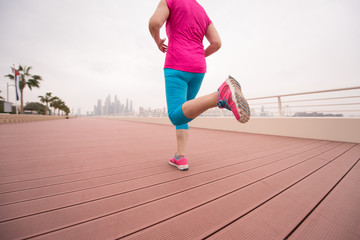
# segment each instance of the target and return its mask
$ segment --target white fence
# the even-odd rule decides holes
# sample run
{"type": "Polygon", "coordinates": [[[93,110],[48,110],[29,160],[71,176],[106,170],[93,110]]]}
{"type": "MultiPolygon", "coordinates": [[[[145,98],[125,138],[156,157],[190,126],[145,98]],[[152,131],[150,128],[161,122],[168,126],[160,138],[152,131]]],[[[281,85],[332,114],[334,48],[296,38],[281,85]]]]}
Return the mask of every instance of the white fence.
{"type": "MultiPolygon", "coordinates": [[[[260,134],[262,134],[328,140],[360,143],[360,87],[347,88],[317,91],[256,98],[249,98],[248,101],[252,112],[250,121],[245,124],[239,124],[234,118],[231,111],[216,108],[210,109],[189,124],[193,127],[260,134]]],[[[167,115],[165,107],[164,109],[148,110],[135,114],[135,116],[119,117],[116,119],[123,120],[171,125],[167,115]]]]}
{"type": "Polygon", "coordinates": [[[275,96],[252,98],[248,99],[252,112],[252,116],[263,117],[344,117],[360,117],[360,87],[352,87],[350,88],[334,89],[300,93],[287,94],[275,96]]]}
{"type": "MultiPolygon", "coordinates": [[[[251,109],[251,117],[360,117],[360,87],[353,87],[347,88],[325,90],[308,92],[287,94],[272,96],[251,98],[247,99],[251,109]]],[[[132,117],[167,117],[167,109],[165,108],[153,110],[149,109],[133,114],[132,117]]],[[[212,108],[199,116],[202,117],[233,117],[232,113],[225,109],[212,108]]]]}

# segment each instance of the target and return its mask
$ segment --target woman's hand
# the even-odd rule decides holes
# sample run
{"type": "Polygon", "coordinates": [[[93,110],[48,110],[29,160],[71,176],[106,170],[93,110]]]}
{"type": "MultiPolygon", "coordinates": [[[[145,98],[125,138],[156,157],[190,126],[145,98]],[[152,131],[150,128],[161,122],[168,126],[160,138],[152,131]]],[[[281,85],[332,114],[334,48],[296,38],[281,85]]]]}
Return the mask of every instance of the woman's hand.
{"type": "Polygon", "coordinates": [[[164,43],[166,39],[166,38],[162,39],[159,39],[161,40],[157,43],[158,47],[161,52],[166,53],[167,49],[167,45],[164,43]]]}

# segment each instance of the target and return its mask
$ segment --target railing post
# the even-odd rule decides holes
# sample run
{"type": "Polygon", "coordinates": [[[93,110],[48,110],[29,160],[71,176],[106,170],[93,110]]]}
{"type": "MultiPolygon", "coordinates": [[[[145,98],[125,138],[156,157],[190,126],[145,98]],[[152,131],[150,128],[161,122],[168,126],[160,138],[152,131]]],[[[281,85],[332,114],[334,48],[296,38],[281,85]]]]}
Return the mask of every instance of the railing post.
{"type": "Polygon", "coordinates": [[[278,98],[278,109],[279,117],[282,117],[282,105],[280,96],[276,97],[278,98]]]}

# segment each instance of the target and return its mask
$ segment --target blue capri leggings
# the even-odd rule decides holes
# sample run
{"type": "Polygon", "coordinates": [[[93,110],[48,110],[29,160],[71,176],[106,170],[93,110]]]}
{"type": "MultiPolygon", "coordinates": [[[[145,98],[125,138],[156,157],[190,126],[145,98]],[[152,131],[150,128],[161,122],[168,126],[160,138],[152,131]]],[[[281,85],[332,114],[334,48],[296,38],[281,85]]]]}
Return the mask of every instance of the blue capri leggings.
{"type": "Polygon", "coordinates": [[[187,101],[195,98],[201,86],[205,73],[193,73],[187,72],[166,68],[164,70],[165,79],[166,95],[167,103],[169,120],[175,125],[177,129],[189,129],[189,128],[187,123],[193,120],[186,117],[182,110],[182,105],[187,101]]]}

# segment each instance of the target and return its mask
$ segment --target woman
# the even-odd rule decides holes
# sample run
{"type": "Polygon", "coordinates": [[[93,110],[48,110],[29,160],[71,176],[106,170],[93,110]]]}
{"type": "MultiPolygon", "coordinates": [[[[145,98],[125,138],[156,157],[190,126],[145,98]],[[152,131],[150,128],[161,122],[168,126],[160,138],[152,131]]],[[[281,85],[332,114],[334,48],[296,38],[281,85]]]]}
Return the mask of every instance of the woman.
{"type": "Polygon", "coordinates": [[[206,71],[206,62],[205,58],[216,52],[221,46],[221,39],[216,29],[205,11],[196,0],[161,0],[149,22],[149,29],[152,36],[160,51],[166,53],[164,70],[168,113],[171,122],[176,126],[177,152],[173,158],[168,162],[172,165],[175,166],[180,170],[186,170],[189,168],[187,158],[185,157],[189,134],[188,133],[188,123],[205,111],[212,107],[226,108],[232,111],[237,120],[244,123],[248,121],[250,117],[250,112],[249,107],[241,92],[241,88],[237,81],[229,76],[216,92],[195,99],[200,87],[206,71]],[[166,21],[166,33],[169,39],[168,46],[164,43],[165,39],[160,38],[160,30],[166,21]],[[210,44],[205,50],[202,42],[205,36],[210,44]]]}

